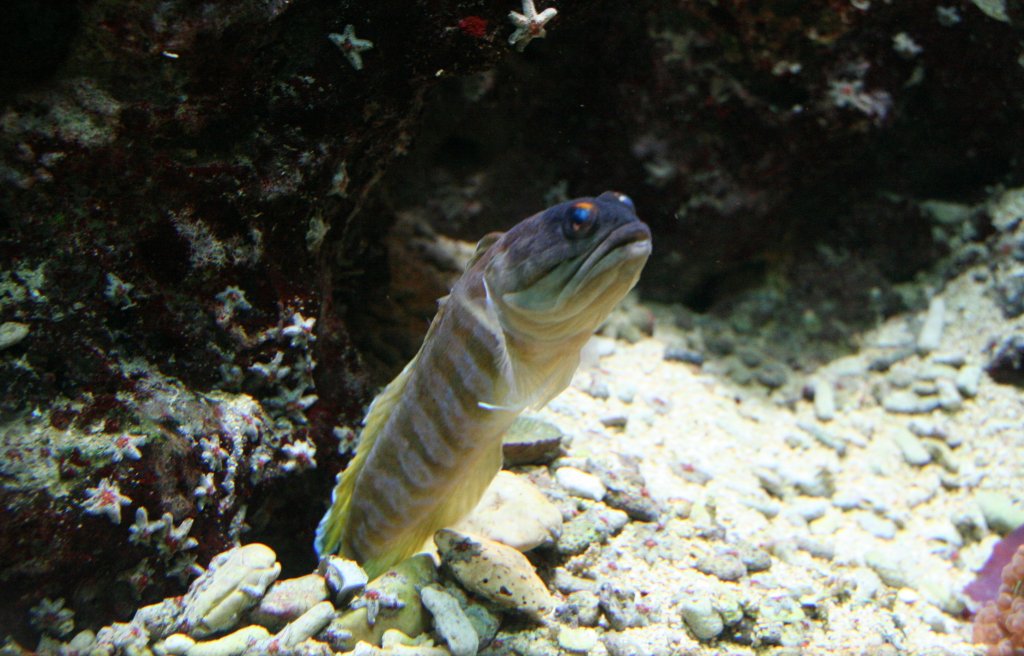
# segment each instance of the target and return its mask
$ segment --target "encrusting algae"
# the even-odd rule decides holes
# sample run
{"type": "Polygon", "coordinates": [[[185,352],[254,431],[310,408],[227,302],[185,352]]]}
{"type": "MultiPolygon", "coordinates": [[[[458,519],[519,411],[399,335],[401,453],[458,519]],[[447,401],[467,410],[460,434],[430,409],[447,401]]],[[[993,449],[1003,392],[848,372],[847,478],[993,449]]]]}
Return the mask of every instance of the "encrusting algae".
{"type": "Polygon", "coordinates": [[[317,528],[315,547],[320,557],[336,552],[359,561],[372,578],[420,550],[437,530],[451,525],[473,509],[502,465],[501,436],[524,408],[542,406],[568,386],[577,367],[581,348],[620,300],[635,285],[652,248],[649,228],[637,218],[633,202],[623,194],[606,192],[597,197],[563,202],[526,219],[505,233],[492,233],[481,240],[466,271],[443,300],[418,354],[370,405],[355,458],[338,480],[331,506],[317,528]]]}

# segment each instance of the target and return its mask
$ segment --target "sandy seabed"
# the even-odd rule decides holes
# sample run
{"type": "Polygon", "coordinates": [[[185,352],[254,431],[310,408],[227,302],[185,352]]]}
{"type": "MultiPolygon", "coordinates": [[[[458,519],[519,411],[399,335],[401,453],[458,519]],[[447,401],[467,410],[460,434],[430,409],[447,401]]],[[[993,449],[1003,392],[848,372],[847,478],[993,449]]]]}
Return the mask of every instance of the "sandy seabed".
{"type": "Polygon", "coordinates": [[[926,353],[918,345],[929,312],[897,316],[862,336],[860,349],[770,394],[732,382],[725,359],[697,365],[663,359],[666,346],[688,338],[673,326],[671,311],[659,308],[656,334],[635,344],[601,343],[568,389],[541,413],[570,436],[565,462],[597,469],[627,460],[637,465],[650,495],[666,508],[659,523],[630,522],[606,544],[569,559],[564,568],[595,585],[632,593],[642,617],[621,627],[627,642],[653,654],[975,654],[984,651],[972,645],[963,589],[990,553],[1000,524],[1019,519],[1024,409],[1019,388],[997,383],[979,371],[990,361],[993,344],[1020,327],[1020,321],[1006,321],[987,293],[989,277],[980,269],[959,274],[931,302],[942,329],[936,347],[926,353]],[[834,416],[809,393],[793,389],[833,389],[834,416]],[[715,636],[703,642],[692,637],[702,621],[715,636]]]}

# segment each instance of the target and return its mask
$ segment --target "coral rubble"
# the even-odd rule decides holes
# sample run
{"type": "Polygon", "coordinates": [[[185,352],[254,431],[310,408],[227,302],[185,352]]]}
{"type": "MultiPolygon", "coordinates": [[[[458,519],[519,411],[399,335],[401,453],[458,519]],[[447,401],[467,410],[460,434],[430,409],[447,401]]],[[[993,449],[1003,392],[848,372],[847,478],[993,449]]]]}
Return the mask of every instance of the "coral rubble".
{"type": "Polygon", "coordinates": [[[1024,548],[1019,548],[1011,560],[1003,569],[1001,577],[1002,581],[995,599],[987,603],[979,610],[974,622],[973,638],[975,642],[989,645],[987,653],[991,656],[1013,656],[1024,650],[1024,581],[1024,548]]]}

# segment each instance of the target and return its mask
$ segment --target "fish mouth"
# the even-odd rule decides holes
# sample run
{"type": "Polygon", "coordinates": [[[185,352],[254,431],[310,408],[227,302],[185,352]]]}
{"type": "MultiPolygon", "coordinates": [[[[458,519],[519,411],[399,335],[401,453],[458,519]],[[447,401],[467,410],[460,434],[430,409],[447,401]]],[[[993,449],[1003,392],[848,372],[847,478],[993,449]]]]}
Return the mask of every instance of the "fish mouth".
{"type": "Polygon", "coordinates": [[[626,223],[610,232],[584,260],[574,274],[573,278],[587,277],[598,274],[604,269],[626,261],[641,258],[645,258],[650,255],[652,247],[650,228],[644,223],[637,220],[626,223]]]}

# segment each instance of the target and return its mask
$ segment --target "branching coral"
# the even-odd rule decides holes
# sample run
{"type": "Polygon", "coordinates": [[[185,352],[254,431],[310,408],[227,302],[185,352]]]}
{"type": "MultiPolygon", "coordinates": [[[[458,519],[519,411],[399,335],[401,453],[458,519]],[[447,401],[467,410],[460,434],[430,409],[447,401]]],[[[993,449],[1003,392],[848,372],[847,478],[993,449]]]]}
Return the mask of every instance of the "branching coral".
{"type": "Polygon", "coordinates": [[[975,619],[973,631],[973,638],[976,643],[990,645],[987,652],[988,656],[1013,656],[1024,652],[1024,546],[1018,548],[1011,561],[1002,571],[1002,581],[997,598],[989,602],[980,610],[975,619]]]}

